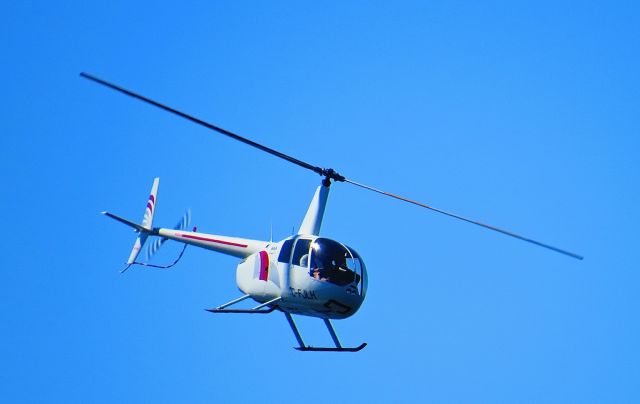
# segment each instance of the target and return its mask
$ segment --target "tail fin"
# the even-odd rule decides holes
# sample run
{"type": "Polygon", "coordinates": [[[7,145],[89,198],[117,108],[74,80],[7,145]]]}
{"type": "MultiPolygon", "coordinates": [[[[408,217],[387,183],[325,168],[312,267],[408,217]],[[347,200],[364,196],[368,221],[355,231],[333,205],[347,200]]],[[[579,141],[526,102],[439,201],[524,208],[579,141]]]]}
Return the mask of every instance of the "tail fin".
{"type": "Polygon", "coordinates": [[[152,228],[155,209],[155,205],[157,201],[157,196],[160,178],[156,177],[154,180],[150,193],[141,225],[143,229],[138,235],[126,264],[130,265],[134,263],[152,228]]]}
{"type": "MultiPolygon", "coordinates": [[[[148,233],[140,233],[135,242],[129,257],[126,263],[129,266],[134,263],[141,249],[145,242],[148,237],[148,233]]],[[[127,268],[125,270],[129,268],[127,266],[127,268]]]]}
{"type": "Polygon", "coordinates": [[[153,220],[155,210],[155,206],[157,202],[157,197],[159,182],[159,178],[155,178],[151,190],[141,224],[139,225],[128,220],[108,212],[101,212],[109,217],[129,226],[134,228],[139,234],[136,240],[126,263],[127,267],[121,272],[124,272],[130,265],[134,263],[137,258],[140,251],[152,230],[153,220]]]}
{"type": "Polygon", "coordinates": [[[153,219],[155,210],[155,206],[157,198],[158,188],[160,179],[157,176],[154,180],[151,191],[149,197],[145,212],[142,222],[142,226],[148,230],[152,230],[153,219]]]}

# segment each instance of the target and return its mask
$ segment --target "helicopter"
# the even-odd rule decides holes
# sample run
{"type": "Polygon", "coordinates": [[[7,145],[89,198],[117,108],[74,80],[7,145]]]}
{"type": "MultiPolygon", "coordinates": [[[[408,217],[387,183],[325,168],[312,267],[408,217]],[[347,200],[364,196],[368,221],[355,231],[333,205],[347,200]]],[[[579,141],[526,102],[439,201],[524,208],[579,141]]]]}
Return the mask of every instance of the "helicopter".
{"type": "Polygon", "coordinates": [[[364,261],[355,249],[341,242],[319,235],[331,186],[335,183],[346,183],[463,221],[581,260],[582,256],[521,235],[351,180],[332,169],[313,165],[266,146],[82,71],[81,77],[149,104],[318,174],[322,179],[314,194],[297,232],[291,236],[277,242],[242,238],[198,232],[196,226],[187,232],[190,221],[190,212],[186,213],[174,228],[153,227],[160,178],[154,179],[141,224],[108,212],[102,212],[105,216],[131,227],[138,235],[122,273],[134,265],[162,268],[170,268],[179,261],[188,245],[195,246],[242,259],[236,267],[236,285],[243,295],[206,311],[217,314],[268,314],[277,310],[283,313],[298,343],[297,350],[323,352],[358,352],[368,344],[364,343],[353,347],[343,346],[330,320],[346,319],[356,313],[366,297],[368,277],[364,261]],[[306,345],[292,315],[302,315],[323,319],[335,346],[319,347],[306,345]],[[172,264],[161,266],[148,263],[149,259],[168,239],[184,244],[182,252],[172,264]],[[149,237],[156,237],[155,241],[148,245],[146,262],[136,261],[149,237]],[[256,301],[257,305],[249,309],[237,308],[236,304],[249,299],[256,301]]]}

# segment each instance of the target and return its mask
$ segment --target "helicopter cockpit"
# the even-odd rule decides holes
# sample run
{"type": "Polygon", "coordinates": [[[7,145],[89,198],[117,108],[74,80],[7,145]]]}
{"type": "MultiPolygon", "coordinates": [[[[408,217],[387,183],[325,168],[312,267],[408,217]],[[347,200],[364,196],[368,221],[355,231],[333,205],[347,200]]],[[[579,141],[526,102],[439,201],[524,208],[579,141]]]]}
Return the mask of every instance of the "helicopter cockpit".
{"type": "Polygon", "coordinates": [[[294,240],[282,250],[293,249],[291,256],[291,264],[300,267],[308,271],[309,276],[319,281],[326,282],[339,286],[345,286],[353,284],[358,294],[363,296],[366,291],[366,276],[364,264],[361,258],[355,250],[333,240],[325,238],[317,238],[313,240],[299,237],[295,242],[295,247],[292,246],[294,240]]]}

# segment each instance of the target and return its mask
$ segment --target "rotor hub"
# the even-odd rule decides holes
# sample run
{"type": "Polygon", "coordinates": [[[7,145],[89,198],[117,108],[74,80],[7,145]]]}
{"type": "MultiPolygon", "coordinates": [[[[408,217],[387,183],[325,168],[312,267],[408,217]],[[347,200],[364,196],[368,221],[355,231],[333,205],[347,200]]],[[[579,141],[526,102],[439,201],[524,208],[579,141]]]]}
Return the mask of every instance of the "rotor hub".
{"type": "Polygon", "coordinates": [[[331,180],[333,180],[339,182],[343,182],[345,181],[345,177],[341,175],[333,169],[331,168],[319,168],[318,172],[320,175],[325,177],[323,181],[323,185],[328,186],[330,186],[331,180]]]}

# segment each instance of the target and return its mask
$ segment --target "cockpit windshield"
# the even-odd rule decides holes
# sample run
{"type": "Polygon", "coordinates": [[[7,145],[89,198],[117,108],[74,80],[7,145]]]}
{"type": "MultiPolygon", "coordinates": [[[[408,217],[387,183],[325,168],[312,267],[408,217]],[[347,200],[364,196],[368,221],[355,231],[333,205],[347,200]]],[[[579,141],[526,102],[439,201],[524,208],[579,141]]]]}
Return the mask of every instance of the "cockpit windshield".
{"type": "Polygon", "coordinates": [[[356,252],[351,250],[345,246],[333,240],[322,238],[318,238],[311,244],[309,266],[309,274],[314,278],[321,281],[326,281],[341,286],[345,286],[351,284],[358,284],[362,281],[363,266],[362,261],[356,252]]]}

